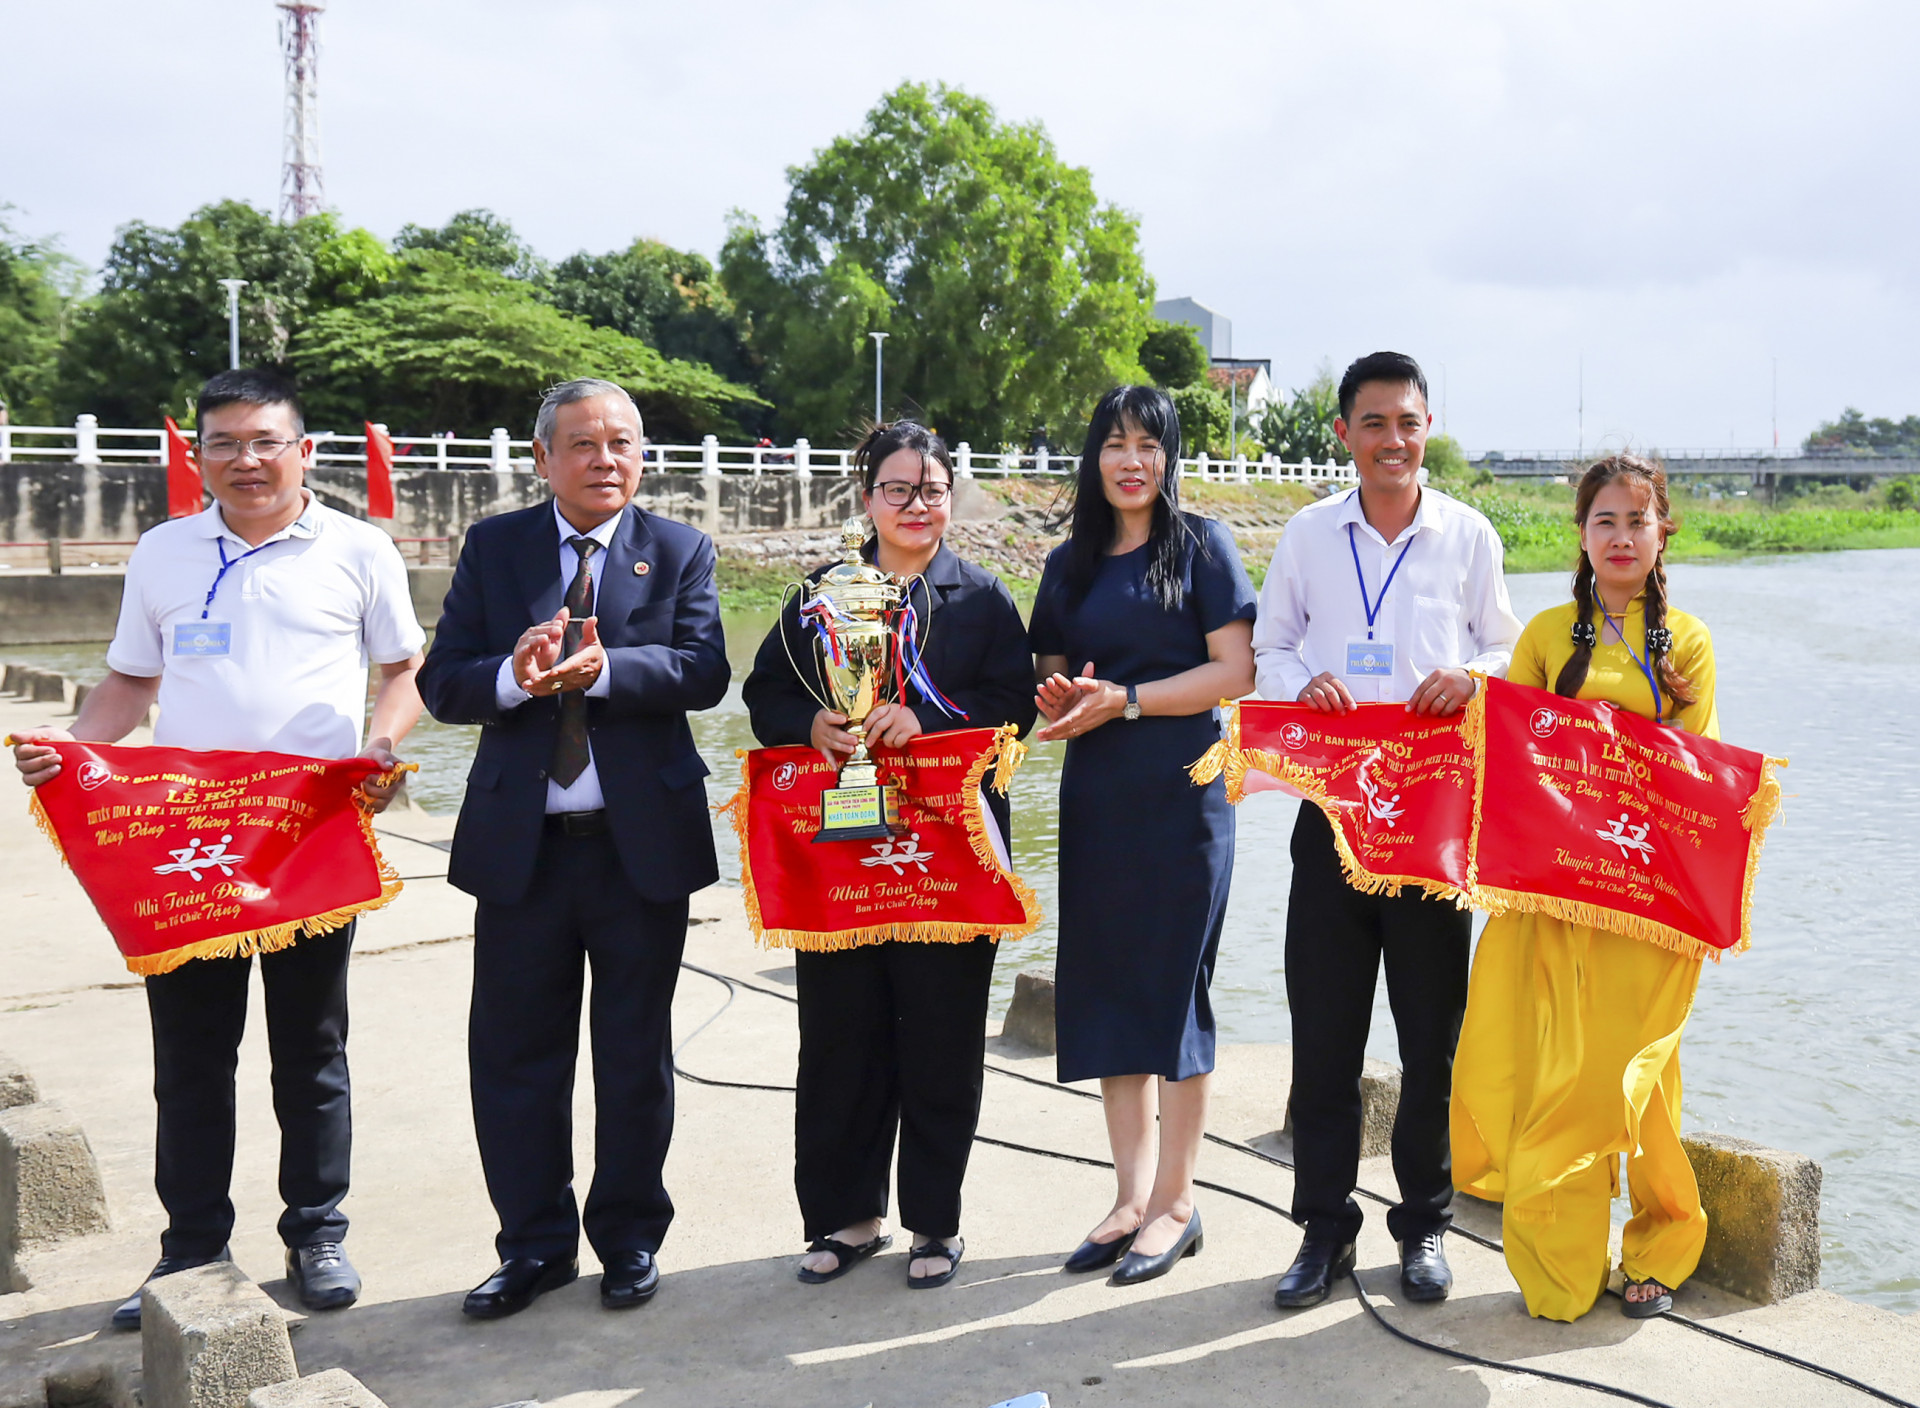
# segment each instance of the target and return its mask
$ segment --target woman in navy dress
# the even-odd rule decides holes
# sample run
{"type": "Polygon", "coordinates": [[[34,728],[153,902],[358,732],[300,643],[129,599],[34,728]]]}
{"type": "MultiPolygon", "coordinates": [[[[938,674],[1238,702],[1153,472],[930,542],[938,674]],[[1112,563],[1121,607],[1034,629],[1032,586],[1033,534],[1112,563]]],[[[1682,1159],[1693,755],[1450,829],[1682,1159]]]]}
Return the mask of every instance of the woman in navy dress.
{"type": "Polygon", "coordinates": [[[1065,1264],[1071,1272],[1112,1266],[1115,1285],[1153,1279],[1202,1247],[1201,1220],[1192,1198],[1214,1056],[1214,1027],[1208,992],[1227,902],[1233,857],[1234,819],[1222,780],[1196,788],[1186,771],[1220,736],[1217,702],[1250,693],[1256,683],[1251,639],[1256,597],[1229,532],[1178,507],[1180,429],[1172,401],[1155,387],[1120,387],[1101,399],[1083,448],[1070,536],[1047,560],[1029,628],[1040,682],[1036,704],[1049,721],[1034,737],[1069,740],[1061,780],[1056,1018],[1060,1080],[1099,1079],[1119,1186],[1115,1204],[1065,1264]]]}

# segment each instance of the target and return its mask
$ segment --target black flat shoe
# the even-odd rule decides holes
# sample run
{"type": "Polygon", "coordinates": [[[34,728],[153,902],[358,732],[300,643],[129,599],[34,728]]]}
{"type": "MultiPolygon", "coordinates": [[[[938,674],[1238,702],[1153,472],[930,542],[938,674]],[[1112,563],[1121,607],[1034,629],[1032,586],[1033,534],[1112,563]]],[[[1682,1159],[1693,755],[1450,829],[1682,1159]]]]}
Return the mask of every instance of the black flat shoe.
{"type": "Polygon", "coordinates": [[[1651,1299],[1635,1302],[1622,1298],[1623,1315],[1632,1319],[1645,1319],[1656,1318],[1672,1310],[1674,1302],[1672,1292],[1661,1283],[1652,1279],[1638,1280],[1628,1277],[1625,1281],[1626,1287],[1653,1286],[1660,1290],[1661,1294],[1651,1299]]]}
{"type": "Polygon", "coordinates": [[[507,1317],[526,1309],[538,1296],[572,1283],[578,1276],[577,1258],[562,1259],[513,1258],[504,1262],[484,1281],[465,1296],[462,1308],[464,1314],[475,1319],[494,1319],[507,1317]]]}
{"type": "Polygon", "coordinates": [[[1353,1274],[1357,1250],[1353,1241],[1340,1239],[1339,1234],[1320,1232],[1310,1226],[1294,1262],[1277,1284],[1274,1295],[1276,1307],[1283,1309],[1307,1308],[1324,1302],[1329,1296],[1333,1280],[1353,1274]]]}
{"type": "Polygon", "coordinates": [[[1202,1250],[1204,1242],[1200,1215],[1196,1206],[1189,1219],[1185,1229],[1175,1243],[1164,1252],[1151,1256],[1129,1250],[1109,1279],[1109,1285],[1126,1286],[1151,1280],[1167,1274],[1178,1260],[1198,1254],[1202,1250]]]}
{"type": "Polygon", "coordinates": [[[948,1264],[947,1271],[930,1276],[914,1277],[909,1269],[908,1282],[909,1289],[929,1289],[946,1285],[954,1279],[965,1250],[965,1245],[963,1237],[957,1246],[949,1247],[937,1240],[910,1249],[909,1264],[915,1259],[933,1259],[944,1258],[948,1264]]]}
{"type": "Polygon", "coordinates": [[[1082,1273],[1106,1268],[1113,1265],[1128,1252],[1138,1232],[1137,1228],[1105,1243],[1086,1239],[1066,1260],[1062,1269],[1068,1273],[1082,1273]]]}
{"type": "Polygon", "coordinates": [[[600,1297],[603,1307],[610,1309],[634,1308],[649,1301],[658,1289],[660,1274],[653,1254],[643,1249],[612,1254],[603,1260],[603,1274],[600,1285],[600,1297]]]}
{"type": "Polygon", "coordinates": [[[1401,1278],[1403,1290],[1408,1300],[1415,1302],[1438,1302],[1446,1299],[1453,1283],[1453,1276],[1444,1254],[1443,1245],[1444,1231],[1436,1231],[1405,1241],[1401,1247],[1401,1278]]]}
{"type": "Polygon", "coordinates": [[[829,1252],[837,1257],[837,1264],[832,1270],[824,1272],[810,1271],[803,1266],[796,1271],[796,1278],[804,1284],[814,1285],[827,1283],[843,1275],[858,1263],[884,1250],[892,1244],[892,1236],[883,1234],[859,1246],[851,1246],[831,1238],[819,1238],[809,1245],[808,1253],[829,1252]]]}
{"type": "Polygon", "coordinates": [[[214,1257],[162,1257],[142,1284],[142,1288],[116,1308],[111,1319],[111,1325],[115,1330],[138,1331],[142,1327],[142,1291],[146,1283],[164,1276],[231,1259],[230,1246],[214,1257]]]}

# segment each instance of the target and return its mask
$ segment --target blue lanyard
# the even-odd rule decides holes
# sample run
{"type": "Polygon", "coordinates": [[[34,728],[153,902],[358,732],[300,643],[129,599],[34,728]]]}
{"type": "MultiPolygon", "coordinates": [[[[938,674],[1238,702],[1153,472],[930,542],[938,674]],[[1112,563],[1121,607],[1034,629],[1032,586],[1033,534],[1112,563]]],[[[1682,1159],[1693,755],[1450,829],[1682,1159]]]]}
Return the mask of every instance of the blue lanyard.
{"type": "Polygon", "coordinates": [[[211,606],[223,579],[231,569],[255,554],[274,544],[281,539],[276,539],[253,548],[230,561],[226,556],[223,539],[216,538],[216,545],[221,561],[221,566],[205,596],[201,617],[202,621],[208,619],[211,606]]]}
{"type": "Polygon", "coordinates": [[[1374,637],[1374,626],[1392,582],[1414,541],[1410,536],[1386,577],[1378,597],[1370,602],[1368,596],[1355,541],[1354,524],[1347,523],[1350,546],[1368,627],[1367,638],[1371,641],[1374,637]]]}
{"type": "Polygon", "coordinates": [[[1615,620],[1602,602],[1601,609],[1606,622],[1613,627],[1620,644],[1624,646],[1649,683],[1655,704],[1654,718],[1657,722],[1663,714],[1663,702],[1656,675],[1649,663],[1650,657],[1644,660],[1627,641],[1624,632],[1624,617],[1619,621],[1615,620]]]}

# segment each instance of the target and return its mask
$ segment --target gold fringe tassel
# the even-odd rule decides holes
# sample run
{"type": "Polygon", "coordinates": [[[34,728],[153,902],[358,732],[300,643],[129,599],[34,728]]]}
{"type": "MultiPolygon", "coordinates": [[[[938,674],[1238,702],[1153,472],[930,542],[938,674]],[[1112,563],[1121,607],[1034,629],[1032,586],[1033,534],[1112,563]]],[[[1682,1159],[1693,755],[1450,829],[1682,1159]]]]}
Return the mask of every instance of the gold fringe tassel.
{"type": "MultiPolygon", "coordinates": [[[[1657,921],[1587,902],[1481,885],[1474,893],[1474,905],[1496,915],[1510,912],[1537,913],[1644,941],[1688,958],[1719,962],[1724,951],[1657,921]]],[[[1735,945],[1735,952],[1745,945],[1735,945]]]]}
{"type": "Polygon", "coordinates": [[[1776,772],[1789,765],[1788,759],[1764,757],[1758,785],[1743,814],[1743,822],[1750,834],[1741,898],[1741,933],[1733,952],[1745,952],[1750,947],[1753,892],[1767,828],[1779,817],[1782,800],[1782,790],[1776,772]]]}
{"type": "MultiPolygon", "coordinates": [[[[731,817],[738,843],[746,915],[753,934],[762,948],[790,948],[798,951],[834,952],[887,941],[966,943],[985,935],[1006,943],[1029,936],[1042,923],[1043,911],[1036,893],[1019,875],[1000,865],[978,805],[967,805],[965,813],[969,845],[983,867],[1004,879],[1022,906],[1023,920],[1017,924],[985,925],[927,920],[872,925],[833,931],[774,929],[765,927],[752,871],[748,832],[750,780],[747,749],[735,750],[741,761],[741,785],[732,798],[712,810],[731,817]]],[[[961,793],[970,800],[979,793],[989,766],[995,768],[994,788],[1003,794],[1029,749],[1018,740],[1018,730],[1010,725],[997,729],[996,738],[969,767],[961,793]]]]}
{"type": "MultiPolygon", "coordinates": [[[[382,854],[372,826],[373,811],[356,788],[354,799],[362,836],[376,865],[382,889],[378,897],[296,920],[259,929],[215,936],[173,949],[140,956],[122,955],[130,973],[148,976],[170,973],[192,959],[245,957],[284,950],[306,936],[316,936],[335,931],[362,914],[378,910],[392,901],[404,888],[402,880],[382,854]]],[[[36,792],[29,797],[29,812],[68,870],[72,869],[64,847],[36,792]]],[[[404,764],[381,776],[388,779],[417,769],[417,764],[404,764]]]]}

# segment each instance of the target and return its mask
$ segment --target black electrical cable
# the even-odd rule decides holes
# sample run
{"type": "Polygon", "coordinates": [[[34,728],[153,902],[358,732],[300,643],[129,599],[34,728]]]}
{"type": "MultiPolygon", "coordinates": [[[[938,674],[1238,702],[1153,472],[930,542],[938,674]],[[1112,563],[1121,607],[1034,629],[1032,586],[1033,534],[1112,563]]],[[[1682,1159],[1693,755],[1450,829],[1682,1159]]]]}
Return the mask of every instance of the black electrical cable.
{"type": "MultiPolygon", "coordinates": [[[[1610,1385],[1550,1371],[1486,1359],[1424,1340],[1395,1326],[1379,1313],[1356,1273],[1351,1277],[1359,1300],[1369,1317],[1401,1341],[1472,1365],[1541,1378],[1659,1408],[1672,1406],[1610,1385]]],[[[1723,1332],[1671,1310],[1657,1316],[1725,1343],[1834,1381],[1898,1408],[1920,1408],[1916,1404],[1820,1364],[1723,1332]]],[[[738,987],[797,1005],[796,996],[713,971],[683,960],[681,967],[724,985],[728,1000],[674,1048],[674,1057],[730,1007],[738,987]]],[[[1112,1162],[1006,1141],[975,1133],[975,1142],[1026,1154],[1111,1170],[1112,1162]]],[[[988,1063],[985,1071],[1082,1099],[1099,1100],[1100,1095],[988,1063]]],[[[1292,1172],[1292,1162],[1248,1144],[1207,1133],[1204,1140],[1292,1172]]],[[[705,1086],[792,1094],[794,1087],[725,1081],[691,1074],[674,1062],[675,1074],[705,1086]]],[[[1290,1211],[1233,1187],[1195,1179],[1195,1186],[1252,1203],[1297,1224],[1290,1211]]],[[[1455,1224],[1448,1231],[1489,1250],[1505,1253],[1503,1243],[1455,1224]]],[[[1357,1194],[1385,1206],[1393,1206],[1393,1200],[1366,1188],[1355,1188],[1357,1194]]]]}

